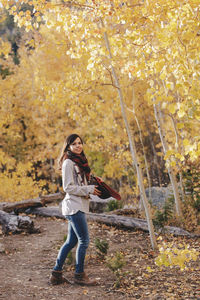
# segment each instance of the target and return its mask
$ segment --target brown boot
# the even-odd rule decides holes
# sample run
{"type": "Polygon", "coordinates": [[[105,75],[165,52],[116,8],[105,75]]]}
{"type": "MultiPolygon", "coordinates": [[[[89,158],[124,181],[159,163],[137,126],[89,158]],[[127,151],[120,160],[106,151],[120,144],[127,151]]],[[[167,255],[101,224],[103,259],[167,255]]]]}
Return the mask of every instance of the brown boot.
{"type": "Polygon", "coordinates": [[[57,271],[53,270],[52,273],[51,278],[50,276],[50,281],[52,285],[58,285],[64,283],[70,283],[69,281],[62,276],[62,271],[57,271]]]}
{"type": "Polygon", "coordinates": [[[97,285],[97,282],[94,280],[89,279],[87,275],[86,276],[85,272],[81,272],[83,273],[75,273],[74,282],[77,284],[90,286],[94,286],[97,285]]]}

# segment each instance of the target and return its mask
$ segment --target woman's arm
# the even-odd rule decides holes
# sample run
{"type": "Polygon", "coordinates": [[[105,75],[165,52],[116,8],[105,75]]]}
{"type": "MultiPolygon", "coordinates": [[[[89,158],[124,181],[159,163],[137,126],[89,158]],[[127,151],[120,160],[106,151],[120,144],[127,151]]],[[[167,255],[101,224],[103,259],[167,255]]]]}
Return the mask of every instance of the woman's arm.
{"type": "Polygon", "coordinates": [[[62,169],[62,176],[63,190],[67,193],[72,195],[81,196],[87,196],[91,193],[92,194],[94,194],[95,190],[95,186],[93,185],[86,185],[80,186],[75,184],[74,179],[74,175],[73,177],[74,171],[74,165],[72,161],[68,159],[67,159],[63,162],[62,169]]]}

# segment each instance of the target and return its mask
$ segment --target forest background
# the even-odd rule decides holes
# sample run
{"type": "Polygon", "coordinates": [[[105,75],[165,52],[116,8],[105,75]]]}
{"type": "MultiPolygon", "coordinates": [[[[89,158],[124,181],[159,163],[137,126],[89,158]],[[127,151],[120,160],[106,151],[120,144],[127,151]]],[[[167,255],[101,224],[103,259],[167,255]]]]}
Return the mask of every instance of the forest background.
{"type": "Polygon", "coordinates": [[[199,98],[200,90],[199,80],[200,72],[200,37],[199,0],[177,1],[179,0],[137,1],[133,0],[75,1],[56,0],[10,1],[5,0],[0,7],[0,99],[1,103],[0,112],[0,186],[0,201],[18,201],[61,190],[61,179],[56,162],[66,136],[73,132],[80,134],[85,141],[85,148],[93,173],[102,177],[121,193],[124,204],[137,205],[140,191],[137,165],[142,170],[144,187],[172,185],[179,214],[184,216],[187,229],[194,230],[199,225],[200,189],[199,185],[200,171],[200,102],[199,98]],[[177,185],[180,199],[176,201],[177,185]]]}

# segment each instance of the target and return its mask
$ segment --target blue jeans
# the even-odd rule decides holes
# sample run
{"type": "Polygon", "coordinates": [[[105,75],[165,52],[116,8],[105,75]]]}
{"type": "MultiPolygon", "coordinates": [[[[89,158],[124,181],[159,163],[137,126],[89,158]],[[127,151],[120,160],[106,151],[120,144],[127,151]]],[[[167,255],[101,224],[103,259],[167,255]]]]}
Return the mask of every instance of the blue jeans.
{"type": "Polygon", "coordinates": [[[64,262],[65,262],[67,256],[71,249],[75,247],[78,242],[78,246],[76,250],[76,266],[75,271],[76,273],[80,273],[84,271],[84,263],[87,247],[88,249],[89,241],[89,236],[87,222],[86,217],[84,212],[78,211],[76,214],[67,216],[66,217],[68,220],[68,234],[67,239],[60,249],[57,257],[56,264],[54,268],[54,270],[62,270],[64,262]]]}

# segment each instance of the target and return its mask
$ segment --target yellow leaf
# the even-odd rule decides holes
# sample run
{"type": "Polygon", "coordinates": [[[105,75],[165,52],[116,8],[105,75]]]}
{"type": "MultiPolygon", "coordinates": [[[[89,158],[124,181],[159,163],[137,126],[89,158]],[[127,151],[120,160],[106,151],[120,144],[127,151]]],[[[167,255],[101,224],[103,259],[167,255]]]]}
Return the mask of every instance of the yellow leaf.
{"type": "Polygon", "coordinates": [[[169,112],[172,114],[174,114],[175,113],[177,108],[176,104],[169,104],[168,107],[169,112]]]}
{"type": "Polygon", "coordinates": [[[174,151],[173,150],[169,150],[167,151],[165,156],[168,157],[172,155],[173,153],[174,155],[174,151]]]}
{"type": "Polygon", "coordinates": [[[177,123],[177,128],[180,129],[184,128],[184,123],[177,123]]]}
{"type": "Polygon", "coordinates": [[[37,16],[37,22],[41,22],[42,18],[41,20],[41,16],[37,16]]]}
{"type": "Polygon", "coordinates": [[[185,146],[189,146],[190,144],[189,140],[188,139],[184,139],[183,142],[184,147],[185,146]]]}
{"type": "Polygon", "coordinates": [[[164,72],[162,72],[160,76],[159,76],[161,80],[165,80],[166,78],[166,73],[164,72]]]}
{"type": "Polygon", "coordinates": [[[170,162],[170,165],[173,167],[177,166],[176,165],[176,163],[177,162],[174,161],[170,162]]]}
{"type": "Polygon", "coordinates": [[[153,268],[152,270],[150,266],[148,266],[147,269],[148,272],[153,272],[153,268]]]}
{"type": "Polygon", "coordinates": [[[177,113],[180,119],[181,118],[186,114],[186,113],[187,112],[182,109],[180,109],[180,111],[179,109],[177,113]]]}

